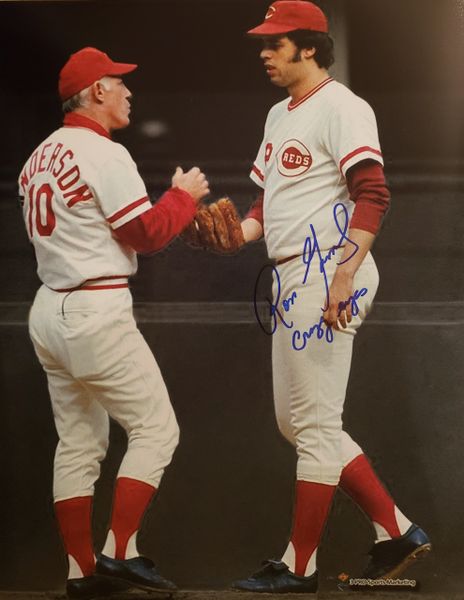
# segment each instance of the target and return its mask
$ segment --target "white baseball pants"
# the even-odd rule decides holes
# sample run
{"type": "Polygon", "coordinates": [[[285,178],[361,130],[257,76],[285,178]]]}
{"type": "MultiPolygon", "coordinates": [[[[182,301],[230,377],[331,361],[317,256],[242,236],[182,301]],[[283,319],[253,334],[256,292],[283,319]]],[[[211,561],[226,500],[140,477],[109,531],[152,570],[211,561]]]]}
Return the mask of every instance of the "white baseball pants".
{"type": "Polygon", "coordinates": [[[179,430],[165,384],[156,361],[136,325],[132,312],[132,298],[128,289],[56,292],[42,286],[38,291],[30,313],[29,331],[37,355],[47,375],[49,391],[59,440],[54,461],[54,501],[93,494],[94,484],[100,473],[100,464],[108,448],[109,415],[127,431],[128,447],[117,475],[140,480],[157,487],[178,443],[179,430]]]}
{"type": "MultiPolygon", "coordinates": [[[[280,431],[297,449],[297,479],[337,486],[342,467],[363,451],[342,429],[342,415],[351,362],[353,341],[357,330],[371,307],[379,282],[378,272],[373,257],[369,252],[355,276],[354,290],[368,289],[357,301],[360,313],[354,317],[348,328],[340,332],[333,330],[333,342],[329,344],[326,338],[318,339],[315,329],[303,350],[295,350],[292,346],[294,331],[307,332],[320,321],[326,296],[326,290],[323,277],[319,271],[319,262],[315,256],[306,285],[302,284],[306,268],[299,257],[277,267],[280,278],[280,291],[274,274],[273,289],[274,302],[290,328],[285,327],[279,320],[273,339],[272,356],[275,412],[280,431]],[[290,299],[295,291],[294,301],[284,304],[284,300],[290,299]]],[[[329,286],[333,278],[342,249],[325,264],[329,286]]],[[[301,348],[301,336],[296,345],[301,348]]]]}

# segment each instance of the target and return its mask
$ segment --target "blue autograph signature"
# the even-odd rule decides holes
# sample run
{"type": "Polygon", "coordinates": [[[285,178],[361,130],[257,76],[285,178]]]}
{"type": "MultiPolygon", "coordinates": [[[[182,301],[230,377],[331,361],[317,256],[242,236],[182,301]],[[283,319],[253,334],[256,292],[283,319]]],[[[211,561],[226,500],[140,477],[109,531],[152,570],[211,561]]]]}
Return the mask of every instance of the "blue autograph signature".
{"type": "Polygon", "coordinates": [[[336,264],[340,265],[347,262],[358,252],[359,248],[358,244],[348,238],[347,234],[349,223],[349,216],[346,208],[343,204],[339,203],[333,207],[333,215],[335,224],[341,235],[337,245],[332,247],[325,256],[322,255],[317,238],[316,231],[311,223],[309,227],[311,234],[305,239],[303,250],[302,260],[306,265],[306,270],[302,282],[303,286],[307,281],[310,272],[310,268],[315,255],[317,254],[319,261],[319,272],[323,275],[326,292],[326,297],[325,304],[322,310],[326,310],[329,305],[329,288],[325,266],[328,261],[332,259],[337,250],[341,248],[344,242],[349,245],[353,246],[353,251],[345,260],[336,264]],[[344,216],[344,222],[340,224],[339,217],[344,216]]]}
{"type": "MultiPolygon", "coordinates": [[[[311,338],[316,338],[332,344],[334,337],[332,328],[324,323],[324,319],[321,315],[320,320],[303,331],[294,328],[294,323],[289,315],[298,298],[297,292],[293,291],[289,297],[282,300],[282,309],[279,309],[281,298],[281,282],[278,269],[272,265],[265,265],[261,270],[256,281],[254,293],[254,308],[257,321],[262,330],[268,335],[274,335],[279,323],[287,329],[292,330],[292,348],[298,351],[303,350],[311,338]],[[270,325],[264,322],[258,311],[258,290],[262,279],[269,268],[274,276],[276,288],[276,297],[274,302],[267,296],[265,300],[269,307],[270,325]]],[[[339,203],[335,205],[333,211],[334,221],[340,234],[340,238],[337,244],[330,249],[326,254],[322,254],[317,238],[316,232],[313,225],[309,224],[310,234],[306,239],[303,247],[302,262],[306,266],[302,283],[306,285],[310,272],[310,268],[316,255],[319,265],[319,272],[324,279],[325,291],[325,305],[320,309],[324,312],[329,307],[329,285],[325,266],[343,244],[353,246],[352,253],[338,265],[348,262],[359,250],[359,246],[347,236],[349,219],[347,210],[344,205],[339,203]],[[340,217],[345,220],[340,221],[340,217]]],[[[359,306],[356,301],[367,293],[367,287],[356,291],[346,301],[339,303],[339,313],[351,304],[352,316],[359,315],[359,306]]]]}

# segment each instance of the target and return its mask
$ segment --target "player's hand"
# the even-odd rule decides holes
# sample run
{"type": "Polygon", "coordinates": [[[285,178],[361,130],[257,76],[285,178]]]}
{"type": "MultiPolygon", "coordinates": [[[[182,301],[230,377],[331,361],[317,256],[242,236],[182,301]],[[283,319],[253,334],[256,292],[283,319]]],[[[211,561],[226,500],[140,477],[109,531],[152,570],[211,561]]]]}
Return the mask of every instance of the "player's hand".
{"type": "Polygon", "coordinates": [[[261,239],[263,235],[263,228],[261,224],[256,220],[252,218],[247,218],[249,219],[244,219],[241,223],[241,227],[243,236],[245,243],[255,241],[261,239]]]}
{"type": "Polygon", "coordinates": [[[184,173],[181,167],[177,167],[174,175],[172,178],[172,187],[177,187],[189,193],[198,204],[199,201],[210,193],[209,184],[204,173],[197,167],[191,168],[188,172],[184,173]]]}
{"type": "Polygon", "coordinates": [[[353,280],[352,276],[336,272],[335,276],[329,289],[329,305],[327,310],[323,314],[324,321],[326,325],[331,327],[335,330],[345,329],[352,320],[352,307],[353,285],[353,280]]]}

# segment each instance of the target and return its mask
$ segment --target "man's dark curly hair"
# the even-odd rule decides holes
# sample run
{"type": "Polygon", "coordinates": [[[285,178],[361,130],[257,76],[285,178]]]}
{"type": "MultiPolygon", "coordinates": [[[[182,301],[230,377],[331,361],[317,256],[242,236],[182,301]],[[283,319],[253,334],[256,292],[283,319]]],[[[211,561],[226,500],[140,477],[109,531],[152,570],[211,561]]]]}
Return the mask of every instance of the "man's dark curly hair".
{"type": "Polygon", "coordinates": [[[285,34],[297,47],[298,51],[305,49],[315,48],[316,52],[315,53],[314,58],[319,67],[327,69],[334,63],[334,44],[332,38],[326,33],[300,29],[289,32],[285,34]]]}

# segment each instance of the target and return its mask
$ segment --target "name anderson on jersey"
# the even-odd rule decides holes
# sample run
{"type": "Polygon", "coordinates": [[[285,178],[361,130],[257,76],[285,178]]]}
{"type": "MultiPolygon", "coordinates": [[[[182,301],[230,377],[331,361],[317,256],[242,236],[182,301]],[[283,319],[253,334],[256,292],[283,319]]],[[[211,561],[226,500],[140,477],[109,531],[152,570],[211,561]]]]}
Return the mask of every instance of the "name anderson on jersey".
{"type": "Polygon", "coordinates": [[[54,177],[59,188],[63,193],[63,197],[67,200],[66,205],[70,208],[80,201],[85,201],[93,199],[93,195],[88,186],[82,181],[79,166],[73,161],[74,157],[74,153],[69,149],[65,148],[61,142],[57,142],[54,146],[53,150],[49,150],[53,143],[44,143],[32,154],[29,160],[26,164],[20,176],[20,184],[24,192],[36,174],[47,172],[51,173],[54,177]]]}

